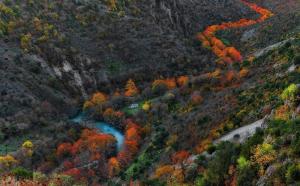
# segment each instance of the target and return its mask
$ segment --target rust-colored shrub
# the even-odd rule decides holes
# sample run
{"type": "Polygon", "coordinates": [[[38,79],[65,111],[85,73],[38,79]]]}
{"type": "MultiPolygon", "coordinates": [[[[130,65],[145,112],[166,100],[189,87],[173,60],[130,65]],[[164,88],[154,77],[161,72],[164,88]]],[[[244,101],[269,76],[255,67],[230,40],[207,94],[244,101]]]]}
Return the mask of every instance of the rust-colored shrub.
{"type": "Polygon", "coordinates": [[[130,97],[137,95],[139,91],[134,82],[132,79],[129,79],[127,82],[125,89],[125,96],[130,97]]]}

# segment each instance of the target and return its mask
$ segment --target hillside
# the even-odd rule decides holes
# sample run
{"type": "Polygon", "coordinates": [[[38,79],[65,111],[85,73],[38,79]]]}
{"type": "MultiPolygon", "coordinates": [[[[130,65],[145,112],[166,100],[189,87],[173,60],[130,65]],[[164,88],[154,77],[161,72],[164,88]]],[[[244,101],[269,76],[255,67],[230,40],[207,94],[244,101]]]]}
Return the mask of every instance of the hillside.
{"type": "Polygon", "coordinates": [[[296,0],[248,0],[204,0],[200,1],[158,0],[90,0],[44,1],[32,0],[2,0],[0,4],[0,174],[2,184],[49,185],[223,185],[283,185],[298,184],[299,166],[298,127],[299,114],[300,2],[296,0]],[[246,140],[241,132],[234,133],[232,138],[230,131],[250,131],[250,127],[240,128],[266,117],[262,128],[246,140]],[[230,136],[231,142],[226,142],[222,136],[230,136]]]}

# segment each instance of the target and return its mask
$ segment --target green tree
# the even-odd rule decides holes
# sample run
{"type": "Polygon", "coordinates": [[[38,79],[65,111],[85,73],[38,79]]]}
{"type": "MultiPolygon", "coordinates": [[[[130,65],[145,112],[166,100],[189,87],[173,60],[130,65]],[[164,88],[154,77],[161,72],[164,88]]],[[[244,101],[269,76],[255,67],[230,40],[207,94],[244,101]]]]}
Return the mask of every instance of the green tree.
{"type": "Polygon", "coordinates": [[[293,164],[295,165],[291,165],[288,169],[286,175],[287,182],[290,183],[299,182],[300,180],[300,164],[293,164]]]}
{"type": "Polygon", "coordinates": [[[240,156],[237,161],[238,165],[238,167],[241,171],[242,170],[246,168],[249,167],[250,163],[244,156],[240,156]]]}
{"type": "Polygon", "coordinates": [[[298,92],[298,88],[296,84],[292,84],[290,85],[282,92],[281,97],[283,100],[288,101],[289,101],[293,102],[295,99],[298,92]]]}
{"type": "Polygon", "coordinates": [[[255,167],[247,166],[245,168],[241,169],[239,169],[238,174],[237,181],[237,185],[242,186],[246,186],[255,185],[252,183],[255,183],[257,169],[256,171],[255,167]]]}
{"type": "Polygon", "coordinates": [[[232,165],[236,162],[237,154],[237,149],[232,143],[226,142],[227,143],[222,143],[216,148],[218,149],[214,158],[211,162],[209,162],[207,171],[205,177],[205,184],[210,185],[222,185],[228,175],[228,170],[230,165],[232,165]]]}
{"type": "Polygon", "coordinates": [[[203,175],[199,175],[196,179],[195,182],[195,186],[204,186],[205,184],[204,176],[203,175]]]}

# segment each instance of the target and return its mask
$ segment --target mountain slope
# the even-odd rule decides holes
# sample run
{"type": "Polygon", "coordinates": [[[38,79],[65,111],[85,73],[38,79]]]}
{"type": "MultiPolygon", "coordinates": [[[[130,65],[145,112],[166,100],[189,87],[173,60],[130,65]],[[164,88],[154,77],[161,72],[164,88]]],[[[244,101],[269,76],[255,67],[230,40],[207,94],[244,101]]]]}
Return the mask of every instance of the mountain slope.
{"type": "MultiPolygon", "coordinates": [[[[270,182],[266,164],[257,171],[238,170],[237,157],[242,155],[248,162],[253,155],[248,150],[246,155],[239,152],[243,145],[236,147],[227,143],[219,145],[211,160],[199,158],[196,162],[189,160],[207,150],[211,153],[215,148],[212,141],[232,130],[262,118],[284,103],[280,96],[283,90],[292,83],[298,84],[299,28],[299,2],[295,0],[242,1],[238,0],[222,1],[187,1],[171,0],[139,1],[116,0],[104,1],[100,0],[82,1],[13,1],[0,1],[1,20],[0,63],[0,145],[1,149],[0,168],[4,175],[9,172],[20,178],[32,178],[37,182],[51,183],[60,181],[69,181],[68,185],[77,184],[89,185],[98,183],[111,185],[134,182],[146,185],[166,184],[170,185],[183,184],[193,185],[198,184],[220,185],[231,182],[242,184],[243,174],[251,174],[255,182],[263,183],[270,182]],[[119,152],[115,147],[115,139],[111,136],[92,129],[96,127],[94,120],[104,121],[124,133],[124,146],[119,152]],[[83,109],[87,119],[83,125],[76,125],[68,119],[76,114],[83,109]],[[213,34],[207,33],[213,25],[218,25],[227,29],[213,30],[213,34]],[[204,35],[205,39],[199,41],[199,32],[204,35]],[[229,157],[230,153],[235,154],[233,158],[229,157]],[[36,180],[40,175],[43,180],[36,180]],[[8,152],[11,156],[5,156],[8,152]]],[[[269,140],[267,131],[265,136],[260,135],[260,142],[269,140]]],[[[281,183],[290,183],[287,177],[280,180],[281,183]]],[[[250,145],[252,150],[256,148],[254,143],[250,145]]],[[[256,162],[250,165],[256,167],[256,162]]]]}

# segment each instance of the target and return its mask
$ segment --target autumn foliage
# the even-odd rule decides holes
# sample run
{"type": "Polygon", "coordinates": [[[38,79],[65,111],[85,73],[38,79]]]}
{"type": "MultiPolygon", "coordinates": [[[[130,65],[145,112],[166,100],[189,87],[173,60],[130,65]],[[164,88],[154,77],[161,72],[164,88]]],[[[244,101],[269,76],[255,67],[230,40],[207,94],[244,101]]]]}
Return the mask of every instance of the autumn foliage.
{"type": "Polygon", "coordinates": [[[104,93],[100,92],[95,92],[97,93],[94,93],[90,100],[85,101],[84,106],[83,104],[83,109],[86,109],[90,108],[94,106],[100,105],[106,101],[107,101],[107,97],[104,93]]]}
{"type": "MultiPolygon", "coordinates": [[[[185,175],[184,170],[185,172],[185,167],[184,162],[188,159],[190,155],[188,151],[182,150],[183,151],[179,151],[173,154],[171,158],[173,165],[168,165],[158,166],[155,171],[154,176],[154,178],[158,178],[160,179],[164,177],[167,178],[173,178],[177,181],[175,182],[183,183],[184,179],[185,179],[185,175]]],[[[170,185],[174,185],[172,184],[167,184],[170,185]]]]}
{"type": "Polygon", "coordinates": [[[275,110],[275,118],[281,120],[287,120],[289,117],[289,109],[290,109],[288,105],[283,105],[279,107],[275,110]]]}
{"type": "Polygon", "coordinates": [[[270,11],[261,7],[260,7],[254,3],[251,3],[244,0],[241,1],[248,6],[253,10],[261,15],[262,16],[255,21],[258,22],[262,22],[269,18],[273,16],[274,14],[270,11]]]}
{"type": "Polygon", "coordinates": [[[226,76],[226,81],[229,82],[233,81],[233,80],[235,77],[236,76],[234,71],[230,70],[232,71],[228,71],[225,76],[226,76]]]}
{"type": "MultiPolygon", "coordinates": [[[[57,156],[62,159],[72,157],[72,159],[65,160],[63,164],[65,170],[63,174],[69,175],[77,179],[80,179],[82,175],[81,173],[81,169],[76,168],[84,162],[87,163],[95,161],[103,162],[107,157],[107,153],[110,152],[113,147],[115,147],[116,139],[112,136],[108,134],[101,133],[91,129],[84,129],[81,134],[80,138],[76,142],[72,143],[63,143],[58,146],[56,152],[57,156]],[[86,158],[81,159],[83,153],[86,158]]],[[[92,170],[88,171],[91,173],[92,170]]]]}
{"type": "Polygon", "coordinates": [[[166,87],[169,90],[171,90],[177,87],[181,87],[187,84],[189,80],[188,76],[180,76],[177,78],[173,78],[159,79],[155,80],[152,84],[152,87],[153,89],[157,87],[158,86],[162,85],[166,87]]]}
{"type": "Polygon", "coordinates": [[[180,87],[186,85],[188,83],[189,79],[187,76],[181,76],[177,78],[177,83],[180,87]]]}
{"type": "Polygon", "coordinates": [[[0,156],[0,168],[4,168],[11,167],[13,165],[17,164],[18,161],[12,156],[11,155],[8,155],[4,156],[0,156]]]}
{"type": "Polygon", "coordinates": [[[81,171],[77,168],[73,168],[71,169],[70,169],[64,172],[65,175],[67,175],[71,176],[76,179],[79,180],[80,179],[82,175],[81,176],[81,171]]]}
{"type": "Polygon", "coordinates": [[[241,1],[246,4],[248,6],[253,10],[261,15],[257,20],[243,19],[238,20],[240,21],[233,22],[229,22],[223,23],[219,25],[212,25],[208,27],[201,33],[200,33],[196,36],[197,40],[201,41],[203,46],[203,47],[211,49],[216,56],[224,63],[230,64],[234,62],[241,62],[243,58],[242,57],[240,53],[236,48],[232,47],[228,47],[219,39],[214,35],[217,31],[230,29],[233,28],[239,28],[248,26],[264,21],[274,15],[268,10],[258,6],[256,4],[247,2],[243,0],[241,1]]]}
{"type": "Polygon", "coordinates": [[[192,93],[191,96],[191,103],[194,105],[198,105],[202,103],[203,102],[203,98],[198,91],[196,91],[192,93]]]}
{"type": "Polygon", "coordinates": [[[139,92],[139,91],[134,82],[132,79],[129,79],[127,82],[125,89],[125,96],[129,97],[137,95],[139,92]]]}
{"type": "Polygon", "coordinates": [[[89,129],[85,129],[83,130],[79,139],[73,143],[63,143],[58,146],[56,151],[56,155],[61,159],[65,159],[63,166],[65,170],[64,174],[70,175],[77,179],[81,178],[82,174],[86,174],[86,171],[81,172],[81,169],[77,169],[82,163],[86,164],[94,162],[99,162],[99,166],[101,166],[100,171],[95,171],[105,177],[112,177],[118,174],[122,168],[129,164],[138,151],[139,146],[141,139],[141,129],[138,124],[129,119],[124,122],[125,124],[125,138],[124,143],[122,148],[115,157],[109,155],[112,151],[116,143],[116,139],[111,135],[102,133],[95,130],[89,129]],[[85,159],[82,159],[82,155],[84,155],[85,159]]]}
{"type": "Polygon", "coordinates": [[[176,79],[174,78],[168,78],[166,79],[161,79],[155,80],[152,84],[152,88],[156,88],[157,86],[162,85],[166,86],[169,90],[176,88],[176,79]]]}
{"type": "Polygon", "coordinates": [[[122,149],[118,154],[117,160],[124,166],[128,164],[133,158],[136,153],[138,152],[138,148],[140,143],[141,137],[141,128],[135,123],[130,119],[129,118],[126,122],[126,126],[125,137],[124,145],[122,149]]]}
{"type": "Polygon", "coordinates": [[[66,155],[71,154],[72,150],[72,148],[73,148],[71,143],[64,143],[60,144],[57,148],[56,155],[60,157],[61,156],[62,156],[66,155]]]}
{"type": "MultiPolygon", "coordinates": [[[[129,118],[125,123],[124,132],[125,138],[124,143],[120,151],[115,155],[111,153],[116,145],[116,140],[113,136],[95,131],[90,129],[84,129],[79,139],[73,143],[62,143],[57,147],[56,154],[63,162],[64,173],[78,179],[82,177],[83,172],[80,168],[83,155],[85,160],[89,163],[97,161],[99,165],[98,169],[86,171],[87,174],[92,175],[100,172],[104,172],[108,175],[102,175],[111,178],[118,174],[122,168],[126,167],[133,159],[138,152],[141,141],[141,129],[139,125],[129,118]]],[[[216,32],[233,28],[239,28],[255,24],[270,18],[273,14],[269,11],[254,4],[242,0],[242,2],[261,15],[257,20],[241,19],[239,21],[222,23],[218,25],[213,25],[209,26],[201,33],[197,34],[197,39],[202,42],[203,46],[211,50],[219,59],[220,63],[227,64],[238,63],[242,62],[243,58],[239,50],[233,47],[225,45],[222,40],[216,38],[216,32]]],[[[170,157],[172,163],[181,166],[167,165],[159,166],[155,172],[155,177],[159,178],[162,176],[170,175],[180,180],[184,180],[184,166],[185,162],[190,156],[189,152],[183,150],[175,153],[170,157]]],[[[152,84],[152,90],[159,86],[163,86],[170,90],[187,85],[189,81],[189,77],[185,76],[181,76],[162,79],[156,79],[152,84]]],[[[245,68],[238,72],[232,71],[224,73],[219,69],[207,75],[211,78],[222,78],[224,83],[230,82],[238,78],[247,77],[249,70],[245,68]]],[[[97,92],[88,100],[84,104],[83,108],[86,109],[96,106],[100,106],[108,100],[108,96],[101,92],[97,92]]],[[[201,153],[206,150],[213,140],[219,135],[218,130],[221,126],[212,129],[206,139],[202,140],[196,148],[197,152],[201,153]]],[[[133,80],[129,79],[126,84],[125,90],[117,91],[112,96],[120,96],[122,92],[127,97],[131,97],[136,96],[140,92],[133,80]]],[[[255,161],[260,162],[263,164],[272,160],[273,151],[265,156],[257,146],[254,157],[255,161]]],[[[101,108],[104,118],[118,117],[122,117],[124,113],[113,110],[114,108],[101,108]]],[[[199,92],[192,92],[189,102],[193,105],[198,105],[202,103],[203,99],[199,92]]],[[[282,113],[287,108],[282,108],[275,114],[283,119],[282,113]]],[[[146,102],[142,107],[147,112],[150,108],[150,103],[146,102]]],[[[115,3],[111,3],[113,8],[115,3]]]]}
{"type": "Polygon", "coordinates": [[[24,153],[25,154],[27,155],[25,156],[31,157],[33,153],[33,147],[34,147],[33,143],[29,140],[25,141],[22,145],[22,149],[24,153]]]}
{"type": "Polygon", "coordinates": [[[124,113],[120,111],[116,111],[112,108],[109,108],[105,109],[105,110],[103,114],[104,118],[111,119],[117,118],[121,118],[124,114],[124,113]]]}
{"type": "Polygon", "coordinates": [[[174,171],[174,167],[171,165],[163,165],[165,166],[160,166],[156,169],[155,174],[155,176],[153,177],[157,178],[161,178],[163,176],[171,175],[174,171]]]}
{"type": "Polygon", "coordinates": [[[197,144],[195,151],[196,149],[196,152],[200,154],[207,150],[207,149],[216,138],[220,137],[220,133],[218,131],[224,128],[225,124],[223,123],[220,124],[211,129],[207,137],[200,141],[198,145],[197,144]]]}
{"type": "Polygon", "coordinates": [[[181,163],[187,159],[190,155],[189,152],[188,152],[184,150],[180,151],[179,151],[174,154],[173,154],[172,158],[172,162],[175,164],[177,163],[181,163]]]}
{"type": "Polygon", "coordinates": [[[119,173],[120,169],[121,169],[120,164],[117,158],[115,157],[113,157],[109,159],[108,163],[108,167],[109,177],[113,177],[115,175],[119,173]]]}
{"type": "MultiPolygon", "coordinates": [[[[116,143],[116,139],[112,136],[108,134],[100,133],[94,130],[86,129],[84,129],[81,135],[81,140],[82,138],[83,142],[81,145],[81,148],[86,149],[93,153],[101,152],[106,149],[106,148],[115,144],[116,143]]],[[[80,150],[81,149],[76,150],[79,152],[80,150]]]]}
{"type": "Polygon", "coordinates": [[[115,138],[112,136],[108,134],[100,133],[94,130],[88,129],[84,129],[81,135],[81,136],[82,137],[72,144],[70,143],[63,143],[58,146],[56,153],[56,155],[60,157],[64,155],[70,155],[74,156],[84,150],[88,150],[89,151],[91,155],[90,157],[94,157],[94,156],[103,152],[109,147],[113,146],[116,142],[115,138]]]}
{"type": "Polygon", "coordinates": [[[249,70],[246,68],[244,68],[240,70],[239,75],[240,78],[244,78],[248,76],[249,74],[249,70]]]}

